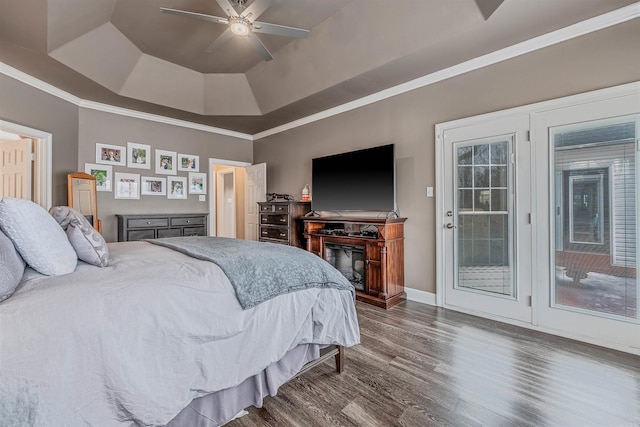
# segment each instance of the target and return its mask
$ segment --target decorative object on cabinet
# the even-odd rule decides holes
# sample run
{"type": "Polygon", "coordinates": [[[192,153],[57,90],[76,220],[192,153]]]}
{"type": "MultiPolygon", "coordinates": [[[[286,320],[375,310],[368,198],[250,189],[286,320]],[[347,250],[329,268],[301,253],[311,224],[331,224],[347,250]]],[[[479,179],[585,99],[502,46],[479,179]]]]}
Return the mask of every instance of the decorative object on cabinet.
{"type": "Polygon", "coordinates": [[[302,192],[301,200],[304,201],[310,201],[310,193],[309,184],[307,184],[303,187],[302,192]]]}
{"type": "Polygon", "coordinates": [[[153,195],[166,196],[166,178],[154,177],[149,177],[143,176],[141,179],[141,195],[153,195]]]}
{"type": "Polygon", "coordinates": [[[104,144],[96,143],[96,163],[103,164],[109,164],[123,166],[127,166],[126,157],[127,159],[125,146],[120,146],[104,144]]]}
{"type": "Polygon", "coordinates": [[[288,201],[281,201],[259,202],[260,219],[259,232],[259,241],[285,244],[304,248],[304,242],[302,234],[303,229],[300,218],[310,211],[310,202],[297,202],[290,200],[288,201]]]}
{"type": "Polygon", "coordinates": [[[178,171],[199,172],[199,156],[187,154],[178,154],[178,171]]]}
{"type": "Polygon", "coordinates": [[[307,250],[323,258],[333,265],[354,284],[358,300],[387,309],[406,299],[404,288],[404,223],[407,218],[359,218],[337,217],[309,217],[303,219],[307,250]]]}
{"type": "Polygon", "coordinates": [[[100,219],[98,218],[97,199],[97,193],[96,178],[91,174],[80,172],[68,174],[68,206],[78,211],[85,216],[91,225],[100,233],[102,232],[100,219]]]}
{"type": "Polygon", "coordinates": [[[115,172],[115,188],[114,199],[140,199],[140,174],[123,173],[119,173],[115,172]]]}
{"type": "Polygon", "coordinates": [[[151,169],[151,147],[150,145],[127,142],[127,154],[128,162],[127,166],[130,168],[147,169],[151,169]]]}
{"type": "Polygon", "coordinates": [[[190,236],[207,236],[207,218],[208,214],[201,214],[191,213],[189,214],[123,214],[125,215],[117,214],[118,232],[118,242],[169,237],[190,236]]]}
{"type": "Polygon", "coordinates": [[[93,176],[96,180],[96,191],[112,191],[112,166],[95,164],[85,163],[85,173],[93,176]]]}
{"type": "Polygon", "coordinates": [[[286,194],[272,193],[268,193],[266,195],[267,197],[267,201],[276,201],[280,200],[285,201],[294,201],[294,197],[290,195],[286,194]]]}
{"type": "Polygon", "coordinates": [[[167,185],[167,199],[187,199],[187,177],[169,177],[167,185]]]}
{"type": "Polygon", "coordinates": [[[207,186],[206,182],[207,178],[207,174],[205,173],[194,172],[190,172],[188,178],[188,184],[189,194],[207,194],[207,186]]]}
{"type": "Polygon", "coordinates": [[[173,151],[169,151],[155,149],[155,174],[173,175],[177,175],[177,154],[173,151]]]}

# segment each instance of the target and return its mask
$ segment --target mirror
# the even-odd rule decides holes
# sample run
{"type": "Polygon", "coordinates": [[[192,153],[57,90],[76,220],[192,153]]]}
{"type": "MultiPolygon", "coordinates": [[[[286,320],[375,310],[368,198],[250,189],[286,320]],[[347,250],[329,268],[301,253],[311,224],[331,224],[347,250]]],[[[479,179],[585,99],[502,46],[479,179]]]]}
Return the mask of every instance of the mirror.
{"type": "Polygon", "coordinates": [[[68,206],[77,210],[84,215],[87,219],[98,232],[102,234],[101,226],[101,222],[98,218],[97,207],[97,201],[96,178],[88,173],[81,172],[68,174],[68,206]]]}

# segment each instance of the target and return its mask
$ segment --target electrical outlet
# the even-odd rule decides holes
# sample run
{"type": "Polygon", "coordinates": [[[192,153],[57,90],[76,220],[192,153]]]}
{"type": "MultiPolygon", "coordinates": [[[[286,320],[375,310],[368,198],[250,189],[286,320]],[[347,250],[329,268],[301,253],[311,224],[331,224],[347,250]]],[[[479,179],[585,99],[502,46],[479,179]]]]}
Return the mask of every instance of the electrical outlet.
{"type": "Polygon", "coordinates": [[[201,202],[205,202],[206,200],[206,196],[204,195],[199,195],[199,201],[201,202]]]}

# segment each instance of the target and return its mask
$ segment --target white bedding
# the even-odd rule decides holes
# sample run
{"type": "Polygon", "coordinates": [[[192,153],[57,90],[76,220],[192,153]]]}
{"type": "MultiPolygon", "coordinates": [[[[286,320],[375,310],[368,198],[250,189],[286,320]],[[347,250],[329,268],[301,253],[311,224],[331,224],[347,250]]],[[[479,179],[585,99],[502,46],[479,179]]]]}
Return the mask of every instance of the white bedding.
{"type": "Polygon", "coordinates": [[[227,278],[215,264],[194,259],[166,248],[143,242],[109,243],[110,267],[100,268],[80,262],[75,272],[66,276],[46,277],[28,269],[18,290],[0,305],[0,425],[70,426],[81,425],[109,426],[164,425],[194,398],[236,385],[278,360],[290,349],[301,343],[356,345],[360,340],[354,304],[350,292],[328,289],[310,289],[279,296],[252,309],[242,310],[227,278]]]}

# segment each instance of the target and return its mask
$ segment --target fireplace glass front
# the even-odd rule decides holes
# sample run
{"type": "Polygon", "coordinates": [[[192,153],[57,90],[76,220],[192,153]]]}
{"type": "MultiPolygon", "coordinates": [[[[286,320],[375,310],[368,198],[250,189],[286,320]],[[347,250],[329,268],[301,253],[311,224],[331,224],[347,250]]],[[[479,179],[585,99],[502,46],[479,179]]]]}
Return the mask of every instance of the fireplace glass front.
{"type": "Polygon", "coordinates": [[[364,256],[364,246],[350,245],[345,245],[333,243],[325,243],[324,248],[324,259],[332,265],[346,277],[354,286],[356,290],[365,291],[364,256]]]}

